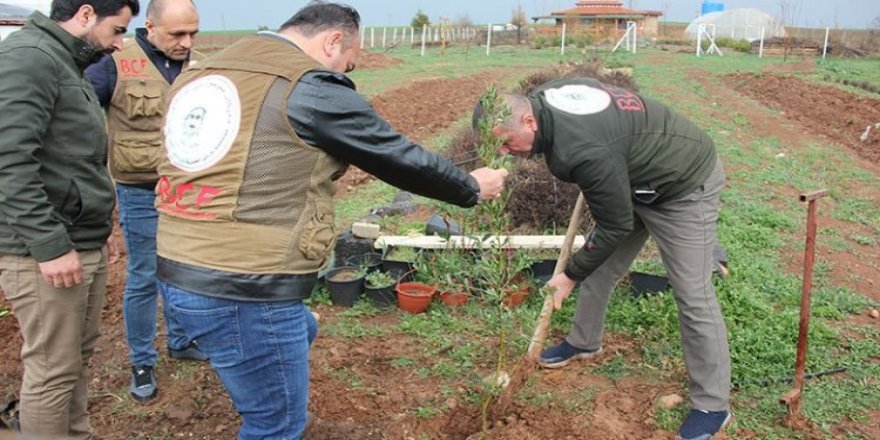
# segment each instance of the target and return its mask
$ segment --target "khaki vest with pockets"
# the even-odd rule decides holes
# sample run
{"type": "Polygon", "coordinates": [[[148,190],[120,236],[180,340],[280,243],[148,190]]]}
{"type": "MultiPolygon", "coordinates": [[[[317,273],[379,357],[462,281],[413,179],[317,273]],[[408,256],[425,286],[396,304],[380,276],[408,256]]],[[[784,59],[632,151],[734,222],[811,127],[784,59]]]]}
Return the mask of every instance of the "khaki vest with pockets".
{"type": "Polygon", "coordinates": [[[324,68],[291,43],[272,37],[257,36],[245,38],[181,75],[171,89],[165,128],[165,151],[159,166],[160,181],[157,186],[157,206],[159,214],[158,254],[165,258],[190,265],[233,273],[293,275],[314,273],[326,265],[336,238],[333,222],[333,185],[331,179],[345,165],[320,149],[308,145],[297,136],[287,118],[287,103],[294,86],[306,71],[324,68]]]}
{"type": "MultiPolygon", "coordinates": [[[[164,121],[165,100],[170,86],[137,41],[131,40],[124,49],[113,55],[117,73],[117,80],[107,113],[109,137],[109,159],[111,175],[117,182],[131,184],[156,182],[158,178],[156,171],[162,144],[162,128],[164,121]]],[[[202,54],[192,50],[189,64],[194,65],[205,58],[202,54]]]]}

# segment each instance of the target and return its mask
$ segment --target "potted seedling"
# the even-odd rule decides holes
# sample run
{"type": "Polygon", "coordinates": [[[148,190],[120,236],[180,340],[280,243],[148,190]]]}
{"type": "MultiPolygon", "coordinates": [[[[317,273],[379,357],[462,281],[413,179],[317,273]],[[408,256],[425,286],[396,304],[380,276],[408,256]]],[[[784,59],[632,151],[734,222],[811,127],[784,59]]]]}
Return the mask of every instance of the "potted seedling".
{"type": "Polygon", "coordinates": [[[391,246],[386,248],[383,254],[381,266],[382,270],[388,273],[395,278],[408,280],[412,278],[413,267],[418,258],[418,253],[416,248],[407,246],[391,246]]]}
{"type": "Polygon", "coordinates": [[[439,298],[443,303],[451,307],[455,307],[465,304],[471,298],[471,289],[469,278],[457,278],[451,275],[442,278],[438,284],[439,298]]]}
{"type": "Polygon", "coordinates": [[[335,305],[339,305],[345,307],[352,307],[363,291],[364,285],[365,271],[360,268],[352,266],[343,266],[332,270],[327,273],[325,277],[325,281],[330,295],[331,302],[335,305]]]}
{"type": "Polygon", "coordinates": [[[441,301],[450,306],[456,306],[466,303],[471,295],[471,284],[468,272],[474,268],[473,255],[461,249],[448,248],[439,250],[426,254],[416,265],[417,279],[438,286],[438,295],[441,301]]]}
{"type": "Polygon", "coordinates": [[[345,261],[345,266],[352,266],[361,268],[366,270],[367,273],[377,271],[381,269],[382,259],[382,254],[375,252],[369,252],[365,253],[357,254],[348,257],[345,261]]]}
{"type": "Polygon", "coordinates": [[[386,272],[379,270],[366,273],[364,286],[365,288],[365,295],[372,303],[378,307],[385,308],[395,304],[396,300],[396,296],[394,290],[394,286],[397,280],[386,272]]]}
{"type": "Polygon", "coordinates": [[[523,303],[527,297],[530,291],[530,284],[528,279],[524,274],[520,273],[511,280],[505,287],[503,293],[502,304],[508,308],[513,308],[517,307],[523,303]]]}

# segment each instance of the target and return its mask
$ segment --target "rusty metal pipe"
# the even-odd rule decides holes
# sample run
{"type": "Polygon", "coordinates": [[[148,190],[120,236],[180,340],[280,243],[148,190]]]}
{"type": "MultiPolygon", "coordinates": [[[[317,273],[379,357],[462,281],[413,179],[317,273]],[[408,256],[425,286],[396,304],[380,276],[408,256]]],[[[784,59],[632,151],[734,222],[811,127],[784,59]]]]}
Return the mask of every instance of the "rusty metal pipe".
{"type": "Polygon", "coordinates": [[[827,189],[799,195],[799,201],[808,203],[807,223],[802,293],[800,307],[799,328],[794,381],[794,388],[780,398],[780,403],[788,405],[790,414],[801,415],[801,399],[804,387],[811,299],[813,269],[815,258],[818,199],[827,195],[827,189]]]}

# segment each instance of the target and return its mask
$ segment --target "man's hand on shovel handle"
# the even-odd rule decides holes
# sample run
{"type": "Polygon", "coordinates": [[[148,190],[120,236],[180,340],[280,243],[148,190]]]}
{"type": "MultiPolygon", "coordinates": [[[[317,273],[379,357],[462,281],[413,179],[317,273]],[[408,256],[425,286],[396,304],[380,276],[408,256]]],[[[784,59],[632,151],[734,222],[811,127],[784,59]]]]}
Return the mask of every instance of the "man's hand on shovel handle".
{"type": "Polygon", "coordinates": [[[575,281],[566,276],[564,272],[562,272],[553,276],[546,285],[553,289],[554,306],[554,310],[558,310],[562,308],[562,305],[565,299],[569,297],[575,285],[575,281]]]}

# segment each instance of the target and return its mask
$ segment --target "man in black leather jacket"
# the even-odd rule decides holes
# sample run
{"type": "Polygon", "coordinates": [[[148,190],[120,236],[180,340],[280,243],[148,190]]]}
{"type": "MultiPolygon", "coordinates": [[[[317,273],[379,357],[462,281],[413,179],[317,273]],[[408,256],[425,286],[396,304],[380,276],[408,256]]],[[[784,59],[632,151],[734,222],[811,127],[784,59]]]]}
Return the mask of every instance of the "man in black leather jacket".
{"type": "Polygon", "coordinates": [[[165,154],[159,166],[158,200],[159,228],[157,239],[159,287],[187,335],[198,341],[243,418],[238,439],[297,439],[303,434],[308,400],[309,347],[317,332],[315,320],[303,303],[316,283],[318,270],[326,265],[335,237],[333,218],[333,179],[341,176],[346,164],[353,164],[391,184],[425,196],[466,207],[500,194],[507,171],[484,168],[466,174],[447,160],[416,145],[392,129],[357,92],[345,73],[352,70],[358,54],[359,14],[351,8],[331,3],[311,2],[276,32],[264,32],[245,38],[184,72],[172,86],[164,130],[165,154]]]}

